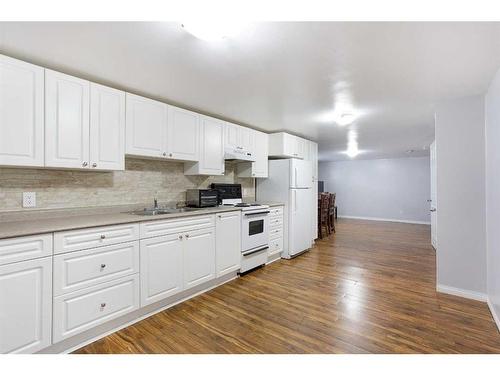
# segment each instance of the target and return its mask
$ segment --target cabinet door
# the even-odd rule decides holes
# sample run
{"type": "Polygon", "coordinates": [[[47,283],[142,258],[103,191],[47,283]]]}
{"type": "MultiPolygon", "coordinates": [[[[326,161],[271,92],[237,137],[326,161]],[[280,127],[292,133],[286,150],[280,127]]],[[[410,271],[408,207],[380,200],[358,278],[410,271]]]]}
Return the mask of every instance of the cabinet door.
{"type": "Polygon", "coordinates": [[[236,271],[240,268],[241,252],[241,214],[238,210],[233,212],[223,213],[216,215],[216,267],[217,277],[236,271]]]}
{"type": "Polygon", "coordinates": [[[253,154],[254,153],[255,141],[255,131],[252,129],[241,126],[239,126],[239,142],[241,146],[244,150],[253,154]]]}
{"type": "Polygon", "coordinates": [[[200,157],[198,174],[219,175],[224,174],[224,161],[223,138],[223,122],[213,118],[203,116],[200,129],[200,157]]]}
{"type": "Polygon", "coordinates": [[[215,277],[215,228],[208,228],[200,230],[187,232],[184,236],[184,288],[187,289],[203,283],[212,279],[215,277]]]}
{"type": "Polygon", "coordinates": [[[304,159],[307,151],[306,148],[306,140],[302,138],[298,137],[294,137],[294,141],[295,149],[294,156],[301,159],[304,159]]]}
{"type": "Polygon", "coordinates": [[[90,165],[91,169],[105,170],[124,170],[125,166],[125,157],[124,153],[125,143],[125,93],[111,88],[93,83],[91,83],[90,88],[90,165]]]}
{"type": "Polygon", "coordinates": [[[52,294],[52,259],[49,257],[40,259],[0,266],[0,353],[32,353],[51,345],[52,294]]]}
{"type": "Polygon", "coordinates": [[[199,160],[198,152],[199,146],[199,114],[173,106],[168,106],[168,121],[167,152],[169,158],[180,160],[195,161],[199,160]]]}
{"type": "Polygon", "coordinates": [[[313,180],[313,181],[317,181],[318,179],[318,144],[314,142],[310,142],[310,160],[312,164],[313,180]]]}
{"type": "Polygon", "coordinates": [[[78,168],[89,168],[89,97],[90,85],[88,81],[54,71],[46,70],[45,81],[45,165],[49,167],[78,168]]]}
{"type": "Polygon", "coordinates": [[[43,147],[44,137],[44,110],[43,106],[44,100],[44,69],[40,67],[1,55],[0,56],[0,165],[27,166],[44,166],[44,151],[43,147]]]}
{"type": "Polygon", "coordinates": [[[255,146],[254,153],[255,151],[256,160],[253,164],[253,173],[252,177],[268,178],[268,134],[261,132],[255,132],[255,146]]]}
{"type": "Polygon", "coordinates": [[[183,290],[183,242],[181,234],[174,234],[140,241],[141,299],[141,306],[145,306],[175,294],[183,290]]]}
{"type": "Polygon", "coordinates": [[[225,146],[226,147],[233,149],[236,149],[241,146],[239,136],[239,126],[231,123],[226,122],[224,126],[225,140],[224,138],[225,146]]]}
{"type": "Polygon", "coordinates": [[[166,157],[167,118],[168,108],[166,104],[132,94],[126,93],[126,153],[132,155],[152,157],[166,157]]]}

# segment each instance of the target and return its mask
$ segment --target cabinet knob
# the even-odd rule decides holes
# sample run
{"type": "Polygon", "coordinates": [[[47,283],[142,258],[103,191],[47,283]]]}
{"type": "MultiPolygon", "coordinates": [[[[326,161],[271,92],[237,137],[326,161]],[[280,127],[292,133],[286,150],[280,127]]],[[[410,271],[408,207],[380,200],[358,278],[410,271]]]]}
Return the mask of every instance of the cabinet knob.
{"type": "Polygon", "coordinates": [[[94,162],[92,165],[93,168],[96,168],[97,166],[96,162],[95,164],[94,162]]]}
{"type": "Polygon", "coordinates": [[[88,165],[88,161],[87,163],[86,161],[81,164],[85,167],[88,165]]]}
{"type": "Polygon", "coordinates": [[[189,238],[189,234],[185,234],[185,237],[188,238],[189,238]]]}
{"type": "Polygon", "coordinates": [[[169,157],[172,157],[174,155],[171,153],[169,153],[169,157]]]}
{"type": "Polygon", "coordinates": [[[103,234],[101,234],[100,237],[101,239],[105,239],[107,237],[103,234]]]}
{"type": "Polygon", "coordinates": [[[164,153],[161,155],[166,156],[167,155],[166,152],[162,152],[164,153]]]}
{"type": "Polygon", "coordinates": [[[182,240],[183,238],[183,236],[181,235],[179,235],[179,239],[182,240]]]}
{"type": "Polygon", "coordinates": [[[104,269],[106,266],[106,264],[102,264],[100,265],[101,269],[104,269]]]}
{"type": "Polygon", "coordinates": [[[106,305],[106,303],[101,303],[100,306],[102,308],[104,308],[106,305]]]}

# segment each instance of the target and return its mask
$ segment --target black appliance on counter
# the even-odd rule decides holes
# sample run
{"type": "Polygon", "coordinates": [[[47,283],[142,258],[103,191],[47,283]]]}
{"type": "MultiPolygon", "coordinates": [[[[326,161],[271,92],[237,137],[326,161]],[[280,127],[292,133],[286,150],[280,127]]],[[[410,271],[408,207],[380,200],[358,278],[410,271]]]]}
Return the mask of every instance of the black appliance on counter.
{"type": "Polygon", "coordinates": [[[230,205],[234,204],[241,203],[242,199],[242,189],[241,184],[233,184],[215,183],[210,184],[210,188],[218,192],[218,204],[230,204],[230,205]]]}
{"type": "Polygon", "coordinates": [[[186,205],[190,207],[213,207],[218,205],[219,198],[218,197],[218,191],[213,189],[188,189],[186,193],[186,205]]]}

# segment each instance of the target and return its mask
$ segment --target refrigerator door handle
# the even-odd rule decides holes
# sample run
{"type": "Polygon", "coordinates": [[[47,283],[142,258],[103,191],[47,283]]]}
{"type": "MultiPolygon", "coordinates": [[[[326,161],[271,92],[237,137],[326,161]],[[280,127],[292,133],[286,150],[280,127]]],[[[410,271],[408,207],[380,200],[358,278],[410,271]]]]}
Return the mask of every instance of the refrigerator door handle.
{"type": "Polygon", "coordinates": [[[295,172],[295,187],[298,187],[297,180],[297,168],[296,167],[294,168],[295,172]]]}

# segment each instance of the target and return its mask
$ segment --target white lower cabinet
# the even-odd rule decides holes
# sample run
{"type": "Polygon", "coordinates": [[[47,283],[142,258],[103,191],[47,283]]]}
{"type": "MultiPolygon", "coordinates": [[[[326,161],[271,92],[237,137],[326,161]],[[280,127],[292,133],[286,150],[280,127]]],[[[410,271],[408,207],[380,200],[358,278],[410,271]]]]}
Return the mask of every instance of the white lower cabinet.
{"type": "Polygon", "coordinates": [[[54,298],[53,311],[53,344],[62,340],[116,318],[134,310],[139,308],[139,275],[135,274],[112,281],[100,284],[70,293],[54,298]]]}
{"type": "Polygon", "coordinates": [[[26,261],[0,266],[0,353],[32,353],[51,345],[52,295],[52,257],[26,261]]]}
{"type": "Polygon", "coordinates": [[[145,306],[151,303],[158,301],[175,294],[183,290],[183,243],[181,234],[173,234],[142,240],[140,242],[141,298],[141,306],[145,306]]]}
{"type": "Polygon", "coordinates": [[[235,212],[222,213],[216,215],[216,270],[217,278],[240,269],[241,257],[241,211],[233,211],[235,212]]]}
{"type": "Polygon", "coordinates": [[[186,233],[184,236],[184,284],[185,290],[215,278],[215,228],[211,228],[203,229],[186,233]]]}

